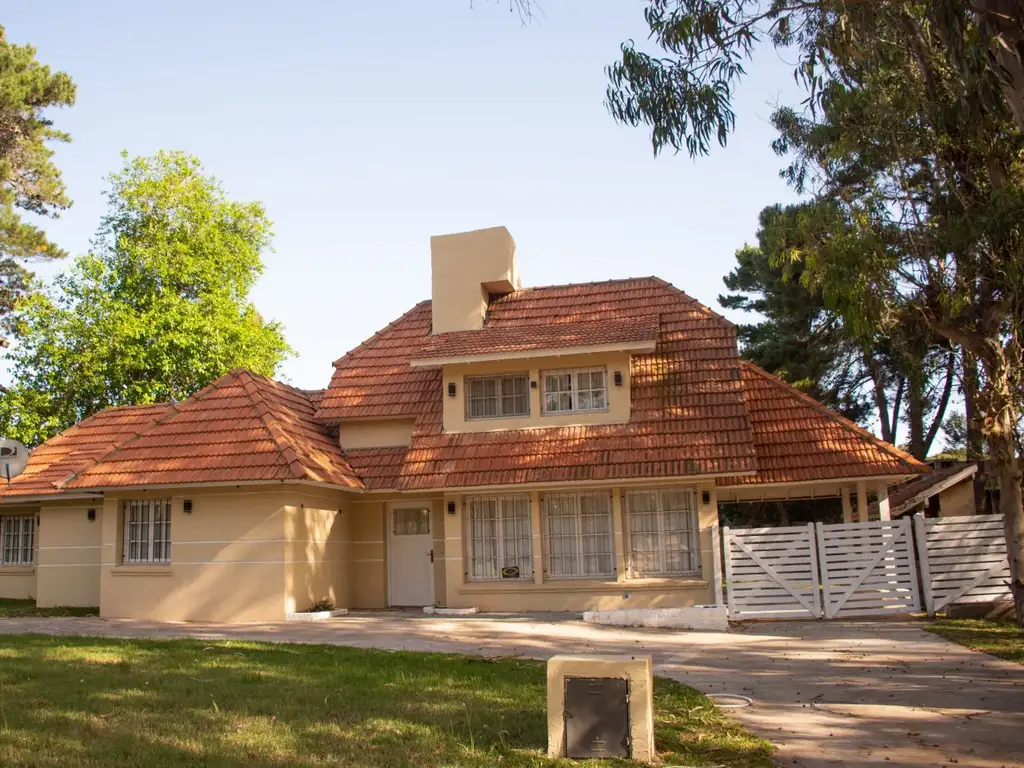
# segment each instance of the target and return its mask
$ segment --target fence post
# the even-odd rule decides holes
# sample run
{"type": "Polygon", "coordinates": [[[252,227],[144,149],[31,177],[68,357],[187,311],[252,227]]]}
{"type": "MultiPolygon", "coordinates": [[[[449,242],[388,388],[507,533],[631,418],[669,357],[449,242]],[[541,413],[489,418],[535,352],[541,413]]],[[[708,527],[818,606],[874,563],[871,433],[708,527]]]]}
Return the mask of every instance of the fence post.
{"type": "Polygon", "coordinates": [[[720,533],[718,523],[716,522],[711,525],[713,567],[712,571],[714,582],[714,594],[715,604],[720,606],[724,605],[722,565],[722,557],[720,533]]]}
{"type": "Polygon", "coordinates": [[[724,556],[727,606],[730,620],[735,620],[735,609],[734,605],[732,564],[731,555],[731,535],[729,526],[722,527],[722,535],[724,556]]]}
{"type": "Polygon", "coordinates": [[[934,597],[932,590],[932,581],[930,571],[929,555],[927,543],[927,535],[924,515],[920,511],[913,516],[914,533],[917,546],[918,560],[921,578],[921,588],[924,598],[926,611],[929,616],[935,616],[934,597]]]}
{"type": "Polygon", "coordinates": [[[810,555],[810,563],[813,592],[814,612],[814,617],[818,619],[822,618],[823,613],[822,608],[822,602],[820,578],[820,569],[818,560],[816,539],[815,532],[815,526],[813,522],[807,523],[807,536],[810,555]]]}
{"type": "Polygon", "coordinates": [[[825,619],[833,618],[830,613],[831,597],[827,556],[825,546],[823,524],[819,522],[811,525],[813,525],[816,536],[817,548],[812,544],[811,550],[813,554],[817,550],[817,555],[811,554],[819,563],[823,593],[822,597],[823,607],[822,613],[825,619]]]}

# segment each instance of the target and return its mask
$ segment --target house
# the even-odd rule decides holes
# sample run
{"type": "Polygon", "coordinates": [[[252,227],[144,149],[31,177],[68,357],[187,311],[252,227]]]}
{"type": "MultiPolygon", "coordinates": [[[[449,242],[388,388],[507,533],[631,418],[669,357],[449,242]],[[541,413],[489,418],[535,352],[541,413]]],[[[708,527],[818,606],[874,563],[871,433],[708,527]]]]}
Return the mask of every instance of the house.
{"type": "MultiPolygon", "coordinates": [[[[930,517],[946,517],[979,514],[984,511],[977,508],[975,497],[975,478],[979,470],[978,462],[948,460],[928,461],[931,472],[890,485],[888,492],[891,518],[896,518],[921,512],[930,517]]],[[[877,519],[877,503],[871,503],[869,508],[872,519],[877,519]]],[[[983,498],[981,503],[991,511],[991,499],[983,498]]],[[[989,496],[986,491],[982,497],[989,496]]]]}
{"type": "Polygon", "coordinates": [[[577,611],[594,608],[671,607],[714,603],[712,537],[719,501],[839,496],[865,510],[869,491],[884,503],[888,485],[928,469],[738,356],[735,326],[668,283],[655,277],[522,289],[512,237],[503,227],[431,238],[432,295],[337,360],[327,389],[310,393],[236,369],[181,403],[107,408],[36,448],[26,471],[1,493],[0,596],[35,597],[40,605],[98,605],[102,616],[176,620],[252,621],[281,619],[323,598],[354,609],[439,605],[506,611],[577,611]]]}

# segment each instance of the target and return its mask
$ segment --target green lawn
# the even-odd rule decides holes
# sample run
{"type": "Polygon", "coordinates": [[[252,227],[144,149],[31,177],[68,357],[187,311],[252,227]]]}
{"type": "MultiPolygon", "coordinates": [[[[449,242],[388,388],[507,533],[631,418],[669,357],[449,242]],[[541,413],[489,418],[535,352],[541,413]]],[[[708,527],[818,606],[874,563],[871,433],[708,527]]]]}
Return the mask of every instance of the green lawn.
{"type": "Polygon", "coordinates": [[[33,600],[21,600],[0,598],[0,619],[7,618],[32,617],[90,616],[99,614],[97,608],[68,607],[38,608],[33,600]]]}
{"type": "Polygon", "coordinates": [[[997,657],[1024,664],[1024,631],[1017,627],[1016,623],[1011,621],[996,621],[977,619],[939,619],[927,626],[929,630],[945,638],[976,650],[988,653],[997,657]]]}
{"type": "MultiPolygon", "coordinates": [[[[398,653],[337,647],[191,641],[127,641],[25,635],[0,637],[0,766],[244,766],[343,765],[374,766],[552,766],[571,762],[546,760],[545,673],[543,663],[514,659],[496,661],[436,654],[398,653]]],[[[706,698],[686,686],[658,678],[655,688],[657,746],[668,764],[771,766],[769,743],[753,737],[715,711],[706,698]]]]}

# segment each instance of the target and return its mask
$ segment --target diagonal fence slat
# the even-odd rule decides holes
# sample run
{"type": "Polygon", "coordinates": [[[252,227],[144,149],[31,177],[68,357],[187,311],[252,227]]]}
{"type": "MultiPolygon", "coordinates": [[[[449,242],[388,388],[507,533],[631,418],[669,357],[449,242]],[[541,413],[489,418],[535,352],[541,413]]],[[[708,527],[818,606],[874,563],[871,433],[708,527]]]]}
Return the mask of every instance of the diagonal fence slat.
{"type": "Polygon", "coordinates": [[[759,618],[820,618],[821,611],[816,550],[812,523],[804,526],[767,529],[737,529],[723,528],[727,603],[731,620],[759,618]]]}
{"type": "Polygon", "coordinates": [[[925,518],[919,512],[914,518],[914,529],[920,561],[926,611],[932,615],[954,603],[985,602],[1012,598],[1009,588],[1009,569],[1006,557],[1006,545],[1001,515],[981,515],[953,518],[925,518]]]}

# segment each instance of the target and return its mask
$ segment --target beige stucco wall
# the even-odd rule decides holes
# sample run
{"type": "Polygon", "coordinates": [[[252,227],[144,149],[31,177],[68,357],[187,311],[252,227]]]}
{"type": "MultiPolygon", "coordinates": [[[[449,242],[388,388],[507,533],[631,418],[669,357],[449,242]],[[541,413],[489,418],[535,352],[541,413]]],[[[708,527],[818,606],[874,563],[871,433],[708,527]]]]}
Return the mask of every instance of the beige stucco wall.
{"type": "Polygon", "coordinates": [[[342,450],[384,447],[405,447],[411,444],[414,425],[414,420],[375,420],[371,421],[347,421],[342,423],[339,429],[339,440],[342,450]]]}
{"type": "Polygon", "coordinates": [[[587,424],[627,423],[630,417],[630,354],[626,352],[606,352],[601,353],[453,365],[443,366],[443,427],[447,432],[475,432],[587,424]],[[607,369],[608,385],[608,409],[601,411],[561,414],[544,414],[542,410],[543,385],[542,372],[548,370],[581,368],[602,367],[607,369]],[[466,420],[466,377],[517,372],[527,372],[531,382],[537,382],[537,387],[530,389],[530,415],[522,417],[466,420]],[[620,387],[614,384],[614,372],[622,372],[623,383],[620,387]],[[456,383],[456,397],[448,397],[448,383],[456,383]]]}
{"type": "Polygon", "coordinates": [[[955,485],[940,492],[939,499],[940,517],[945,517],[977,514],[974,499],[973,476],[955,485]]]}
{"type": "Polygon", "coordinates": [[[489,291],[511,290],[519,285],[515,256],[515,244],[508,230],[502,226],[469,232],[431,237],[432,295],[432,324],[434,333],[478,329],[483,327],[489,291]]]}
{"type": "Polygon", "coordinates": [[[365,610],[382,610],[387,608],[386,575],[386,562],[385,501],[376,499],[372,500],[355,499],[347,506],[351,536],[350,555],[352,582],[351,604],[353,608],[365,610]]]}
{"type": "Polygon", "coordinates": [[[289,502],[284,511],[284,582],[286,612],[304,612],[319,600],[330,600],[339,608],[348,608],[351,604],[351,575],[349,569],[349,517],[336,494],[296,493],[289,494],[289,502]]]}
{"type": "Polygon", "coordinates": [[[541,490],[531,492],[532,542],[534,581],[468,582],[463,558],[465,554],[463,496],[447,496],[444,502],[453,501],[456,506],[456,515],[445,515],[446,563],[446,604],[451,607],[478,607],[484,611],[578,611],[603,609],[683,607],[714,602],[712,541],[710,526],[717,522],[717,503],[713,484],[693,486],[697,497],[701,555],[701,575],[697,577],[673,578],[630,578],[627,572],[626,537],[621,488],[612,488],[613,538],[616,562],[616,573],[613,579],[544,579],[544,544],[541,529],[541,490]],[[709,491],[709,503],[703,504],[701,491],[709,491]]]}
{"type": "Polygon", "coordinates": [[[104,499],[100,610],[102,616],[148,618],[156,620],[258,621],[283,619],[290,603],[304,609],[299,600],[335,587],[335,594],[344,594],[328,568],[308,563],[322,552],[344,548],[343,543],[330,546],[329,512],[341,506],[340,493],[333,505],[321,495],[311,495],[301,487],[255,487],[238,489],[202,489],[121,493],[104,499]],[[122,528],[120,510],[124,499],[171,498],[171,563],[167,565],[134,565],[121,563],[122,528]],[[183,513],[183,500],[193,501],[193,513],[183,513]],[[298,539],[305,535],[305,541],[289,541],[289,530],[298,539]]]}
{"type": "Polygon", "coordinates": [[[37,604],[41,607],[70,606],[99,606],[103,525],[102,518],[102,500],[90,501],[55,502],[41,506],[37,555],[37,604]],[[87,514],[90,509],[95,510],[95,519],[90,521],[87,514]]]}
{"type": "MultiPolygon", "coordinates": [[[[39,561],[39,529],[37,525],[35,541],[34,564],[29,566],[0,566],[0,598],[15,599],[34,599],[37,594],[37,565],[39,561]]],[[[0,515],[38,515],[39,507],[35,506],[13,507],[0,508],[0,515]]]]}

